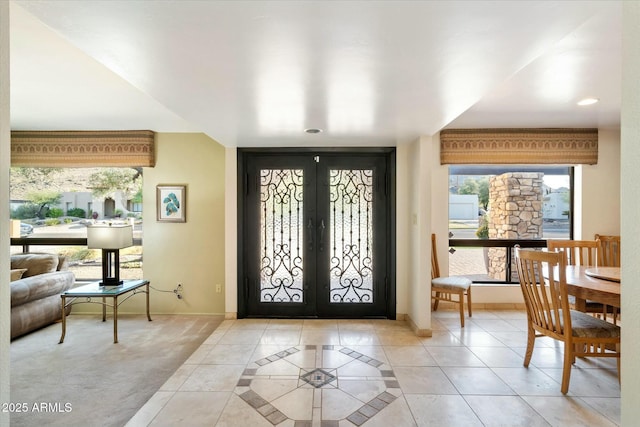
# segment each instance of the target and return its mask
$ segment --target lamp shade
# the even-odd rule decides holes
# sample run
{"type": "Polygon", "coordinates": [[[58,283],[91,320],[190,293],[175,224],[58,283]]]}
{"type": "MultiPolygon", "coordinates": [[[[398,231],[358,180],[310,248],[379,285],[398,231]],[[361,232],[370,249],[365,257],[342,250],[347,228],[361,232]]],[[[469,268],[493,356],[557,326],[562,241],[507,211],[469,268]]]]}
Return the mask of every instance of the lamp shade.
{"type": "Polygon", "coordinates": [[[133,245],[132,226],[128,225],[93,225],[87,227],[87,245],[89,249],[122,249],[133,245]]]}

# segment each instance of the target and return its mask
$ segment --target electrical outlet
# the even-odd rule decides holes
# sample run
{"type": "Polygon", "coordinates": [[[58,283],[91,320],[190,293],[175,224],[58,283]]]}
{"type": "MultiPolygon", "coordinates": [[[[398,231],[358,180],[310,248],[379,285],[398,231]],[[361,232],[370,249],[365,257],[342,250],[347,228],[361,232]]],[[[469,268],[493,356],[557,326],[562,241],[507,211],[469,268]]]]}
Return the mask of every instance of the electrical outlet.
{"type": "Polygon", "coordinates": [[[183,285],[180,283],[178,283],[176,288],[174,289],[174,293],[175,293],[177,298],[180,299],[184,298],[183,297],[182,293],[183,291],[183,285]]]}
{"type": "Polygon", "coordinates": [[[221,284],[216,284],[216,293],[221,293],[222,289],[221,284]]]}

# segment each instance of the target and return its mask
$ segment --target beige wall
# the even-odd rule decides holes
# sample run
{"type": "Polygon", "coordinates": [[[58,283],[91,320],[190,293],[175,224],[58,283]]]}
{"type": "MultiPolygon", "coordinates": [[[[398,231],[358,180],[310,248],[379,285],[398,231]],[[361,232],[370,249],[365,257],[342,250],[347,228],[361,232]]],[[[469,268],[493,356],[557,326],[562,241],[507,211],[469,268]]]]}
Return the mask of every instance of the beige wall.
{"type": "Polygon", "coordinates": [[[640,224],[638,217],[640,210],[640,82],[640,45],[637,41],[640,37],[640,1],[628,1],[623,3],[623,57],[621,135],[621,213],[622,265],[622,311],[623,315],[622,340],[622,357],[621,414],[623,426],[636,426],[640,417],[640,370],[638,369],[637,356],[640,351],[640,311],[637,306],[640,301],[640,287],[637,282],[640,275],[640,224]]]}
{"type": "Polygon", "coordinates": [[[397,210],[397,246],[398,250],[397,263],[397,287],[398,313],[407,314],[412,325],[423,335],[429,335],[431,328],[430,305],[430,248],[432,189],[431,169],[428,165],[432,159],[432,137],[423,137],[408,146],[398,147],[397,164],[398,175],[397,210]],[[403,267],[407,271],[400,271],[403,267]]]}
{"type": "MultiPolygon", "coordinates": [[[[5,224],[9,223],[9,177],[10,158],[9,75],[9,2],[0,2],[0,205],[5,207],[0,212],[0,223],[5,224]]],[[[10,313],[9,260],[10,256],[9,239],[9,228],[4,226],[0,228],[0,402],[11,402],[10,397],[9,347],[10,339],[10,313]]],[[[9,425],[9,413],[0,412],[0,425],[9,425]]]]}
{"type": "MultiPolygon", "coordinates": [[[[180,282],[183,286],[183,299],[179,300],[174,293],[151,291],[151,313],[193,314],[225,314],[225,203],[224,199],[225,183],[225,148],[203,134],[179,133],[158,133],[156,137],[156,167],[144,169],[143,204],[144,237],[143,242],[143,274],[155,289],[172,291],[180,282]],[[186,223],[156,222],[156,188],[158,184],[187,184],[186,223]],[[222,292],[216,293],[216,287],[219,283],[222,292]]],[[[144,313],[144,298],[136,296],[123,303],[119,310],[123,313],[144,313]]],[[[73,313],[94,312],[100,308],[90,305],[79,305],[74,308],[73,313]]]]}
{"type": "Polygon", "coordinates": [[[578,215],[574,224],[574,235],[576,239],[593,239],[595,233],[616,235],[620,234],[620,130],[600,130],[598,138],[599,151],[597,165],[576,166],[576,205],[574,210],[578,215]]]}
{"type": "Polygon", "coordinates": [[[203,134],[157,134],[157,162],[155,168],[144,168],[144,263],[143,268],[145,276],[155,288],[172,289],[180,282],[184,288],[184,298],[179,300],[171,293],[152,293],[152,307],[154,312],[165,313],[197,313],[224,314],[224,280],[225,276],[224,255],[224,226],[225,148],[203,134]],[[162,223],[156,221],[156,202],[155,192],[157,184],[187,184],[187,223],[162,223]],[[223,291],[218,294],[215,288],[219,283],[223,291]]]}

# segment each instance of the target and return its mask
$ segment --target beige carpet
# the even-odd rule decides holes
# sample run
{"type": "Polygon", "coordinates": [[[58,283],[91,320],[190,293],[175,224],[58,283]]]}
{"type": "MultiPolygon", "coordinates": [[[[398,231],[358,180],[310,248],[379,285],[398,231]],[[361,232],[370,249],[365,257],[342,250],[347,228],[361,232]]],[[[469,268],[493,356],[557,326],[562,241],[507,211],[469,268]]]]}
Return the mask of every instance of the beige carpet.
{"type": "Polygon", "coordinates": [[[72,315],[68,318],[65,342],[58,345],[61,329],[60,324],[55,324],[17,339],[11,343],[11,401],[27,409],[27,413],[11,413],[11,426],[123,426],[137,411],[207,338],[223,320],[223,316],[152,315],[153,322],[148,322],[145,315],[120,316],[118,324],[118,344],[113,344],[113,324],[109,318],[103,323],[100,316],[72,315]]]}

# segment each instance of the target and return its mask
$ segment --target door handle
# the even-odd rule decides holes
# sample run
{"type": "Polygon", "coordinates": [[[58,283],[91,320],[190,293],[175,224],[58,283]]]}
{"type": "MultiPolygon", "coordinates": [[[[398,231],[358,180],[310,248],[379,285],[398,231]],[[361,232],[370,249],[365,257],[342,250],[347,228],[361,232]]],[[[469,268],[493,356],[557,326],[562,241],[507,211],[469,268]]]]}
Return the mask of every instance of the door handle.
{"type": "Polygon", "coordinates": [[[313,234],[314,230],[313,221],[312,219],[309,219],[307,227],[308,231],[308,243],[309,251],[312,251],[313,249],[313,234]]]}
{"type": "Polygon", "coordinates": [[[324,233],[325,227],[324,220],[321,220],[319,227],[320,232],[319,245],[319,251],[321,252],[323,251],[324,239],[324,233]]]}

